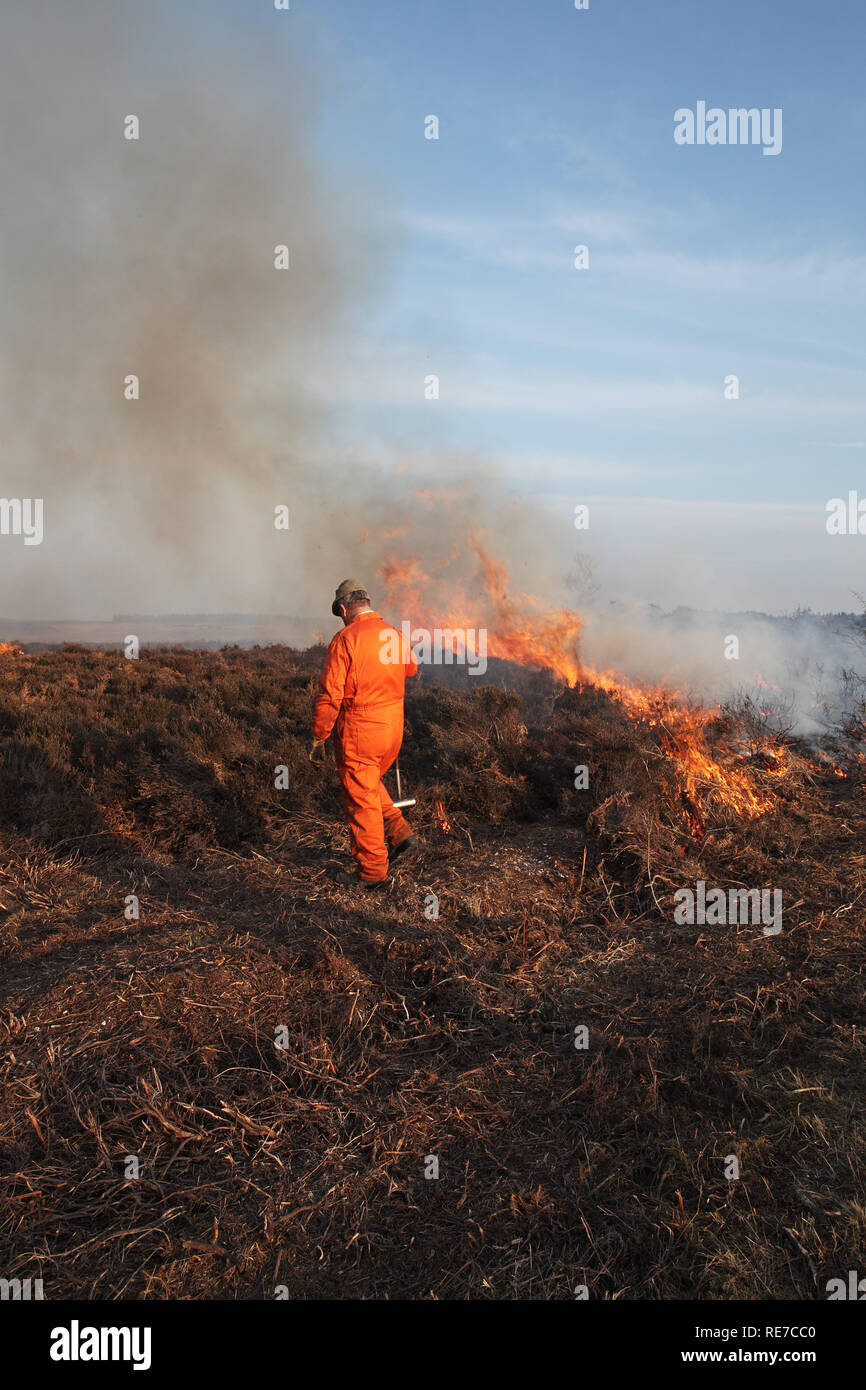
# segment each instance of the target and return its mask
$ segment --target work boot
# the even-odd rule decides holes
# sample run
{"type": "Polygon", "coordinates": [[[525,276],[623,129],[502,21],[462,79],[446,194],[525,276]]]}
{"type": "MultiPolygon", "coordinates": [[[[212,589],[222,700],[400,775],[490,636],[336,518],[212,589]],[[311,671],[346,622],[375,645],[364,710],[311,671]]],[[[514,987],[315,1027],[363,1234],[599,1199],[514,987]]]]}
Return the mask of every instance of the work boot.
{"type": "Polygon", "coordinates": [[[410,835],[389,849],[389,855],[392,860],[397,858],[406,853],[414,853],[418,848],[419,843],[418,838],[413,832],[410,835]]]}
{"type": "Polygon", "coordinates": [[[365,880],[358,873],[341,870],[331,871],[330,877],[333,881],[344,886],[363,887],[367,890],[381,889],[387,886],[390,880],[386,877],[381,880],[365,880]]]}

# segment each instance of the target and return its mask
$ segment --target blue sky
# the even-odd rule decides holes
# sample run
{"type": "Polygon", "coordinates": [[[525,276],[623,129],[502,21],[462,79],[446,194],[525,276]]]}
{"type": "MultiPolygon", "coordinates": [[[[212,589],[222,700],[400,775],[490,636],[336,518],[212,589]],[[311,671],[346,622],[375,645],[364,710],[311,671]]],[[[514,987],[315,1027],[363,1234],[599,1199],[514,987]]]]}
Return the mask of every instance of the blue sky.
{"type": "Polygon", "coordinates": [[[377,312],[379,398],[360,411],[371,424],[384,403],[392,426],[413,434],[423,407],[414,400],[421,367],[440,373],[442,395],[423,422],[442,443],[543,460],[535,485],[556,487],[567,460],[578,461],[594,490],[617,494],[809,503],[849,484],[864,455],[842,447],[866,439],[862,407],[864,289],[862,153],[866,126],[861,70],[866,27],[862,5],[594,3],[583,13],[563,3],[501,4],[336,4],[319,9],[363,77],[363,95],[349,91],[351,114],[334,103],[325,120],[326,141],[340,158],[352,147],[384,182],[406,233],[390,287],[377,312]],[[783,108],[783,149],[775,158],[754,147],[678,147],[672,139],[674,110],[703,99],[711,105],[783,108]],[[439,142],[423,140],[422,120],[430,112],[440,118],[439,142]],[[722,383],[729,372],[740,377],[740,400],[724,401],[722,383]],[[572,247],[589,245],[590,270],[572,268],[572,247]]]}
{"type": "MultiPolygon", "coordinates": [[[[585,13],[562,0],[539,3],[337,3],[313,6],[296,0],[292,18],[338,55],[348,77],[325,99],[320,138],[330,159],[372,168],[403,231],[389,284],[367,320],[364,346],[344,420],[350,432],[378,432],[494,460],[511,486],[541,495],[763,504],[779,523],[859,485],[866,451],[863,393],[866,268],[862,172],[866,111],[862,74],[866,17],[863,5],[750,0],[720,5],[593,0],[585,13]],[[673,141],[674,111],[701,101],[722,107],[783,108],[783,147],[775,158],[752,146],[680,147],[673,141]],[[423,403],[419,381],[428,370],[440,374],[441,398],[423,403]],[[580,242],[590,247],[590,269],[574,270],[571,249],[580,242]],[[423,140],[423,118],[432,112],[441,120],[439,141],[423,140]],[[739,376],[740,400],[724,400],[724,378],[739,376]]],[[[852,580],[848,547],[839,601],[852,580]]]]}

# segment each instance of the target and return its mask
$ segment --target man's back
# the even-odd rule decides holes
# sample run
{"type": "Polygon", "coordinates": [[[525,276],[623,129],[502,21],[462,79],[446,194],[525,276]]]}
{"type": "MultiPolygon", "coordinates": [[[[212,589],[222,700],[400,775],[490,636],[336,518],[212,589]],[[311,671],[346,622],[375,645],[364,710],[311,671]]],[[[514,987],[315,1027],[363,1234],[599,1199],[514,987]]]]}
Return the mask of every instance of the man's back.
{"type": "Polygon", "coordinates": [[[360,615],[338,634],[336,639],[345,643],[351,657],[343,699],[352,699],[366,705],[377,705],[393,703],[403,698],[405,677],[417,672],[417,666],[401,634],[376,612],[360,615]]]}
{"type": "Polygon", "coordinates": [[[357,616],[334,637],[329,645],[320,681],[313,722],[313,733],[316,738],[327,738],[341,707],[348,713],[354,710],[358,712],[393,706],[402,702],[406,677],[416,674],[418,668],[407,642],[397,630],[377,613],[371,611],[357,616]]]}

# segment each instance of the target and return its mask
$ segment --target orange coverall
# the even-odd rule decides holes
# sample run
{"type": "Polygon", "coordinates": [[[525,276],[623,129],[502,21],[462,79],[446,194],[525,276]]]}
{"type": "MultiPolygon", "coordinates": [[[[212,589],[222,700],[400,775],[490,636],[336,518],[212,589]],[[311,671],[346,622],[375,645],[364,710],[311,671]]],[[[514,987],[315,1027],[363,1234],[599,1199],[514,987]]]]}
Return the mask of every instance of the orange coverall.
{"type": "Polygon", "coordinates": [[[313,738],[325,740],[335,728],[335,759],[341,782],[343,802],[350,829],[352,849],[362,880],[379,882],[387,876],[388,856],[386,845],[395,846],[412,834],[410,825],[394,805],[381,779],[398,755],[402,743],[404,685],[406,677],[416,675],[418,666],[405,639],[375,611],[357,615],[332,640],[327,651],[314,710],[312,729],[313,738]],[[399,654],[400,660],[382,660],[382,654],[399,654]]]}

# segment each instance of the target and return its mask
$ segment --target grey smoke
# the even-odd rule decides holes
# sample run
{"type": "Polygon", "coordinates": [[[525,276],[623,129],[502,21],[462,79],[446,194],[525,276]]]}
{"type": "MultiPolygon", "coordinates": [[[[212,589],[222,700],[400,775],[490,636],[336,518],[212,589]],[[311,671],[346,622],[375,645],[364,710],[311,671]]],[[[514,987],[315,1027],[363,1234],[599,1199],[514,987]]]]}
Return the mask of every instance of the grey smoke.
{"type": "Polygon", "coordinates": [[[346,497],[346,466],[322,479],[320,458],[328,440],[329,417],[300,384],[312,358],[326,371],[332,344],[358,324],[385,271],[395,234],[377,199],[347,171],[328,182],[315,151],[321,84],[328,76],[300,16],[261,15],[210,0],[141,5],[121,0],[81,0],[62,6],[6,7],[0,56],[2,311],[2,495],[45,497],[46,540],[36,552],[4,541],[4,614],[93,617],[120,607],[160,609],[219,607],[287,609],[287,596],[306,588],[320,543],[328,541],[331,504],[346,497]],[[273,506],[288,503],[295,521],[290,538],[273,531],[273,506]],[[140,376],[141,400],[125,401],[122,382],[129,372],[140,376]],[[274,269],[274,246],[290,246],[291,270],[274,269]],[[140,140],[122,138],[127,114],[140,117],[140,140]]]}

